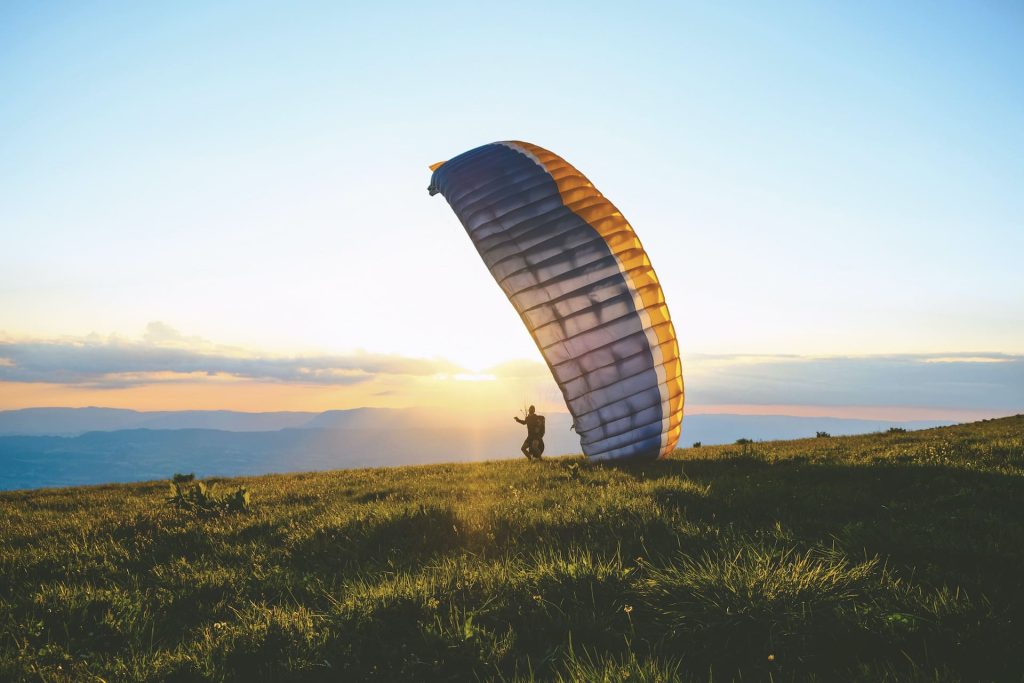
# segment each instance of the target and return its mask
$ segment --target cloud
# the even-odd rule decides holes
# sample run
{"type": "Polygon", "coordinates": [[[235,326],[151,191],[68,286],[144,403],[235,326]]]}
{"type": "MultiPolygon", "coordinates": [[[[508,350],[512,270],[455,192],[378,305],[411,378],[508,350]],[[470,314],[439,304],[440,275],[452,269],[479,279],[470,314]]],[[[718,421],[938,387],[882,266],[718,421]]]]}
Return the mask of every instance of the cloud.
{"type": "MultiPolygon", "coordinates": [[[[284,356],[221,345],[182,333],[165,323],[150,323],[140,338],[90,336],[44,340],[0,339],[0,382],[44,383],[106,389],[162,384],[248,380],[282,385],[345,386],[392,378],[380,386],[378,396],[406,394],[409,378],[496,379],[503,387],[529,385],[531,392],[550,390],[555,404],[561,402],[545,364],[530,360],[511,361],[475,373],[443,359],[426,359],[358,351],[352,353],[284,356]]],[[[1014,412],[1024,411],[1024,355],[968,352],[829,357],[785,355],[725,355],[691,354],[683,357],[688,405],[897,406],[943,409],[969,409],[1014,412]]],[[[461,391],[466,391],[470,383],[460,382],[461,391]]]]}
{"type": "Polygon", "coordinates": [[[98,388],[114,388],[172,382],[195,381],[210,377],[223,377],[285,383],[330,385],[350,385],[368,381],[379,375],[431,376],[436,374],[465,372],[459,366],[440,359],[423,359],[358,351],[347,354],[323,355],[277,356],[217,345],[201,338],[185,336],[164,323],[149,323],[141,340],[131,340],[116,336],[24,341],[0,340],[0,381],[80,385],[98,388]]]}
{"type": "Polygon", "coordinates": [[[689,400],[701,404],[881,405],[1004,410],[1024,409],[1024,355],[972,352],[968,353],[907,354],[831,357],[696,355],[683,359],[689,400]]]}
{"type": "Polygon", "coordinates": [[[549,379],[551,376],[551,372],[545,364],[540,362],[529,360],[514,360],[499,364],[485,370],[484,373],[500,378],[531,379],[549,379]]]}

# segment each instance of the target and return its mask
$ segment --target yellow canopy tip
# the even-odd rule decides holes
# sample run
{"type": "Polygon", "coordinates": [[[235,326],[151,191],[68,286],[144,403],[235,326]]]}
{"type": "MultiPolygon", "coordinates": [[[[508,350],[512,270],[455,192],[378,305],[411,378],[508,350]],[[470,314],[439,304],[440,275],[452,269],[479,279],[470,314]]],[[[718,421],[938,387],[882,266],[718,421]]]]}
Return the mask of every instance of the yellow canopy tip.
{"type": "Polygon", "coordinates": [[[430,165],[429,168],[432,172],[435,171],[445,163],[447,162],[445,161],[439,161],[441,162],[437,162],[430,165]]]}

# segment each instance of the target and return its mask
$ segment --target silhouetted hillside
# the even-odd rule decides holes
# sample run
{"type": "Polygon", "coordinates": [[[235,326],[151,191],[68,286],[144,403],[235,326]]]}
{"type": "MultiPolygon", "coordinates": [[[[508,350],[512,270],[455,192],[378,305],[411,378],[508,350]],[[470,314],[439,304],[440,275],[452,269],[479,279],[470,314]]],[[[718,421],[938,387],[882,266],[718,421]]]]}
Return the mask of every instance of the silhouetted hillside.
{"type": "MultiPolygon", "coordinates": [[[[168,505],[167,482],[0,493],[0,681],[417,681],[454,680],[675,681],[1012,681],[1024,670],[1024,515],[1024,416],[938,429],[684,449],[662,462],[616,466],[589,465],[579,457],[271,476],[220,482],[218,488],[247,487],[252,497],[248,512],[205,512],[168,505]]],[[[346,431],[307,430],[305,448],[346,431]]],[[[182,444],[193,448],[224,435],[194,432],[182,444]]],[[[142,445],[154,433],[130,432],[125,438],[142,445]]]]}

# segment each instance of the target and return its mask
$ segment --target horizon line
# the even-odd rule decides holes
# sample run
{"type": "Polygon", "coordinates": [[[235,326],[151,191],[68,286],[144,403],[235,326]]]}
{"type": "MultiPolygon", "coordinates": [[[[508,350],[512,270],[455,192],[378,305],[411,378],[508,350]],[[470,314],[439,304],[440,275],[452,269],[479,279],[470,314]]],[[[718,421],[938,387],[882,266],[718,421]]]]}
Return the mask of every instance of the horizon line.
{"type": "MultiPolygon", "coordinates": [[[[812,419],[829,419],[898,422],[948,422],[961,423],[1017,415],[1024,409],[990,410],[899,406],[841,405],[833,406],[786,404],[710,404],[701,406],[693,406],[686,412],[686,416],[711,415],[750,417],[792,417],[812,419]]],[[[0,409],[0,414],[36,410],[115,410],[146,414],[169,413],[230,413],[250,415],[283,414],[316,416],[332,412],[345,412],[357,410],[417,411],[444,410],[441,406],[420,405],[396,407],[367,405],[316,410],[240,410],[228,408],[195,408],[151,410],[99,405],[33,405],[0,409]]],[[[474,410],[473,415],[484,416],[503,414],[506,410],[474,410]]],[[[568,409],[544,411],[552,415],[569,414],[568,409]]]]}

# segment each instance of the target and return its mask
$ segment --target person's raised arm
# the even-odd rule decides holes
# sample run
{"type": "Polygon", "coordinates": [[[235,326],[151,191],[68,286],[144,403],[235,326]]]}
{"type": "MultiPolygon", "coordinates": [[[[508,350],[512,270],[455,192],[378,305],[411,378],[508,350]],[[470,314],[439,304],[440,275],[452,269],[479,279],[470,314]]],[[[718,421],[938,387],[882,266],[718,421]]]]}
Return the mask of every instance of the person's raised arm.
{"type": "Polygon", "coordinates": [[[514,420],[519,423],[524,425],[527,424],[525,420],[521,419],[518,417],[514,417],[514,420]]]}

